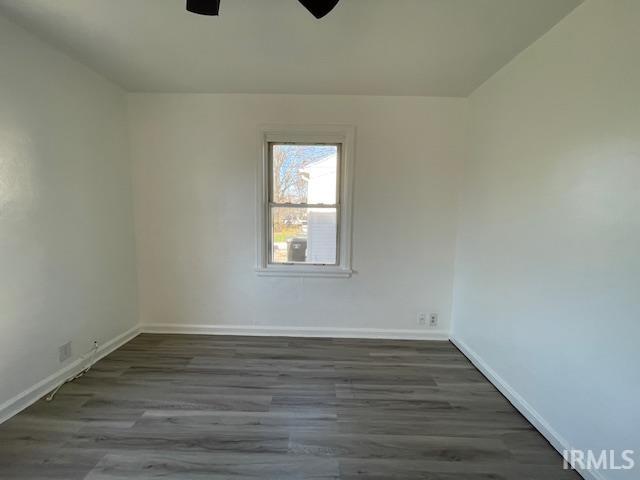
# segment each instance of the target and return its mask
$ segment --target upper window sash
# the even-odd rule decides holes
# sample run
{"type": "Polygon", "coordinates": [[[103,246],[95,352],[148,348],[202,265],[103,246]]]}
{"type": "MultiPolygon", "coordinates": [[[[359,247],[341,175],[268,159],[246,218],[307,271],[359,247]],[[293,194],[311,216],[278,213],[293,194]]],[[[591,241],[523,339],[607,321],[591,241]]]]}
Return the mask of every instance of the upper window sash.
{"type": "Polygon", "coordinates": [[[342,184],[342,170],[343,161],[342,157],[343,147],[342,140],[333,142],[312,142],[299,140],[295,142],[273,142],[267,141],[268,157],[268,202],[273,206],[288,206],[313,207],[331,207],[338,208],[341,202],[342,192],[341,186],[342,184]],[[274,163],[274,151],[277,146],[297,146],[303,146],[336,147],[336,173],[335,194],[334,201],[321,203],[317,202],[281,202],[277,201],[274,183],[275,176],[279,174],[276,170],[274,163]]]}

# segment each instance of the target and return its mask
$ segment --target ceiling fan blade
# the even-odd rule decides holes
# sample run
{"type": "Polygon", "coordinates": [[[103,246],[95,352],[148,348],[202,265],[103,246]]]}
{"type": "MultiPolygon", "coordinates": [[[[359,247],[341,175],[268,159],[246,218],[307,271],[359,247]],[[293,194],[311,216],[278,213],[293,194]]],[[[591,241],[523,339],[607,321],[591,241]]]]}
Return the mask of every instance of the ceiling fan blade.
{"type": "Polygon", "coordinates": [[[319,19],[325,16],[332,11],[339,1],[340,0],[299,0],[299,2],[309,10],[315,17],[319,19]]]}
{"type": "Polygon", "coordinates": [[[218,16],[219,12],[220,0],[187,0],[186,5],[187,3],[186,9],[191,12],[202,15],[213,16],[218,16]]]}

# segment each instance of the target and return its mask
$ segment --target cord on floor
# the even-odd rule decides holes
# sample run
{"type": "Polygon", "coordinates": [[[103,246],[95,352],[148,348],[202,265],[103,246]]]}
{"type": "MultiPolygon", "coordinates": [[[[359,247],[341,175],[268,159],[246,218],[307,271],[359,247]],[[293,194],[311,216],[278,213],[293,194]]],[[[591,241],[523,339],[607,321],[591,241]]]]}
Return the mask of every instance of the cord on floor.
{"type": "Polygon", "coordinates": [[[62,387],[66,384],[74,381],[80,378],[90,371],[91,367],[94,365],[97,354],[98,348],[98,342],[94,342],[94,347],[92,351],[91,359],[87,367],[77,374],[67,379],[59,385],[50,393],[43,398],[47,402],[51,402],[62,387]]]}

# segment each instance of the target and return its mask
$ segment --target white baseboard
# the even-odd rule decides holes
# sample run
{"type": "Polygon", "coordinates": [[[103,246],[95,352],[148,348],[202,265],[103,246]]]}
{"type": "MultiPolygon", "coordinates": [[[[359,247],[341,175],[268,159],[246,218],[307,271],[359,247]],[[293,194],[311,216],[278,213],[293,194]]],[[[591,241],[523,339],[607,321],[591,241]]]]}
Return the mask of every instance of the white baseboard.
{"type": "MultiPolygon", "coordinates": [[[[91,360],[90,358],[80,358],[7,401],[0,405],[0,424],[4,422],[28,407],[37,401],[68,379],[76,375],[86,368],[91,360]]],[[[95,358],[95,362],[122,346],[140,333],[140,328],[136,326],[111,340],[99,346],[95,358]]]]}
{"type": "Polygon", "coordinates": [[[340,328],[318,327],[283,327],[252,325],[237,326],[233,325],[192,325],[170,324],[140,324],[141,332],[146,333],[181,334],[226,335],[269,336],[298,337],[341,338],[386,339],[423,340],[449,341],[449,335],[447,331],[433,330],[370,329],[362,328],[340,328]]]}
{"type": "MultiPolygon", "coordinates": [[[[473,364],[476,368],[482,372],[487,378],[510,402],[550,443],[558,452],[562,455],[565,450],[571,450],[572,448],[569,443],[557,432],[553,428],[531,405],[489,366],[482,359],[478,354],[462,341],[451,336],[450,340],[473,364]]],[[[600,472],[592,470],[581,470],[577,472],[586,480],[607,480],[600,472]]]]}

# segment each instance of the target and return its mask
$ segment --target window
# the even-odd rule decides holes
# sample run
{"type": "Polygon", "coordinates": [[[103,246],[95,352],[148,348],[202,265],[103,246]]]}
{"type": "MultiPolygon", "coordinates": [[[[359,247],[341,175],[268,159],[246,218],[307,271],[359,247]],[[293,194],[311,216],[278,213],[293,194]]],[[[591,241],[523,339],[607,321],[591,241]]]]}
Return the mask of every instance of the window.
{"type": "Polygon", "coordinates": [[[265,275],[306,276],[329,276],[348,277],[351,273],[350,267],[351,215],[350,207],[351,199],[350,183],[353,148],[353,129],[345,127],[279,127],[274,129],[266,128],[262,131],[262,156],[260,164],[259,200],[258,273],[265,275]]]}

